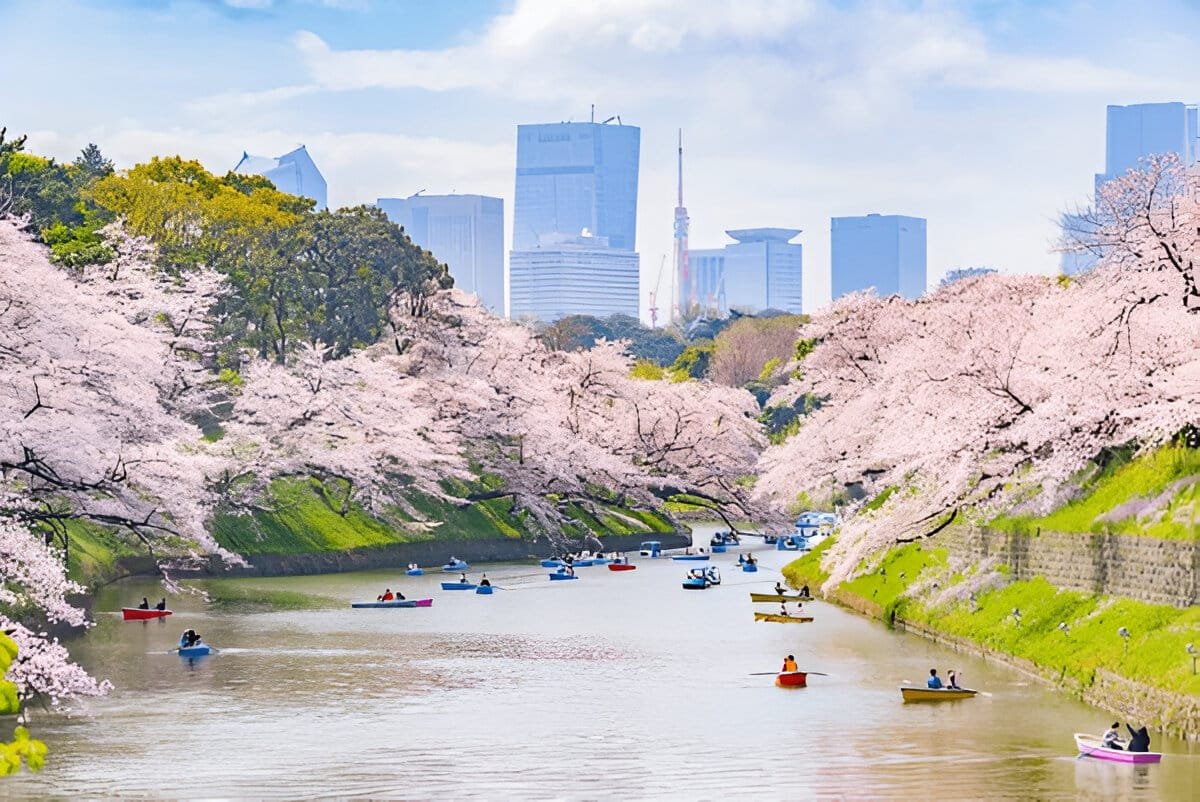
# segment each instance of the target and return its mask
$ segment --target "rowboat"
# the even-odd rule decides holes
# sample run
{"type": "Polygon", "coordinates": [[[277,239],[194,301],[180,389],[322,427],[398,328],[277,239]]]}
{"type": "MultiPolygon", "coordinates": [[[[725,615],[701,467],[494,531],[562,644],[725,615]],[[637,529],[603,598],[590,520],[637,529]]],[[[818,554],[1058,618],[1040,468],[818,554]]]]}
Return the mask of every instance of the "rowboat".
{"type": "Polygon", "coordinates": [[[774,614],[755,612],[753,617],[757,621],[765,621],[783,623],[808,623],[814,620],[812,616],[793,616],[778,614],[774,614]]]}
{"type": "Polygon", "coordinates": [[[751,563],[742,563],[742,571],[748,573],[757,572],[758,568],[757,564],[751,563]]]}
{"type": "Polygon", "coordinates": [[[417,600],[405,599],[406,600],[373,601],[352,602],[351,608],[404,608],[427,607],[432,606],[432,599],[421,599],[417,600]]]}
{"type": "Polygon", "coordinates": [[[491,595],[494,590],[493,586],[489,585],[481,585],[475,588],[475,593],[481,595],[491,595]]]}
{"type": "Polygon", "coordinates": [[[724,553],[727,551],[727,547],[723,545],[713,545],[710,549],[712,553],[724,553]]]}
{"type": "Polygon", "coordinates": [[[544,559],[540,561],[540,567],[550,568],[559,567],[564,564],[562,560],[558,559],[544,559]]]}
{"type": "Polygon", "coordinates": [[[419,568],[415,568],[409,569],[405,573],[409,576],[422,576],[424,573],[423,569],[419,568]]]}
{"type": "Polygon", "coordinates": [[[444,590],[472,590],[478,586],[474,583],[452,582],[442,582],[440,587],[444,590]]]}
{"type": "Polygon", "coordinates": [[[706,579],[702,577],[687,577],[682,582],[683,589],[692,590],[701,590],[709,588],[711,583],[706,579]]]}
{"type": "Polygon", "coordinates": [[[459,560],[442,565],[442,572],[459,572],[467,570],[470,566],[464,561],[459,560]]]}
{"type": "Polygon", "coordinates": [[[773,602],[777,603],[784,602],[794,602],[807,601],[811,600],[812,596],[793,595],[770,593],[752,593],[750,595],[753,602],[773,602]]]}
{"type": "Polygon", "coordinates": [[[177,650],[180,656],[190,658],[206,656],[213,652],[213,648],[206,644],[201,643],[186,647],[181,647],[177,650]]]}
{"type": "Polygon", "coordinates": [[[922,687],[900,686],[904,702],[931,701],[947,701],[971,698],[977,695],[978,691],[969,689],[953,689],[949,688],[933,689],[922,687]]]}
{"type": "Polygon", "coordinates": [[[775,682],[776,686],[781,687],[806,687],[807,672],[797,672],[782,672],[777,675],[775,682]]]}
{"type": "Polygon", "coordinates": [[[673,555],[670,559],[677,561],[707,561],[710,559],[710,555],[704,554],[690,555],[686,554],[684,555],[673,555]]]}
{"type": "Polygon", "coordinates": [[[637,566],[626,563],[610,563],[607,568],[611,571],[626,571],[635,570],[637,566]]]}
{"type": "Polygon", "coordinates": [[[562,581],[579,579],[578,577],[572,574],[563,573],[559,573],[555,573],[549,574],[549,579],[553,581],[562,581]]]}
{"type": "Polygon", "coordinates": [[[164,618],[171,615],[172,611],[168,610],[164,610],[137,608],[122,608],[123,620],[146,620],[160,618],[164,618]]]}
{"type": "Polygon", "coordinates": [[[1152,752],[1133,752],[1105,747],[1100,737],[1084,733],[1075,733],[1074,738],[1081,757],[1085,756],[1115,762],[1138,764],[1159,763],[1162,757],[1162,753],[1152,752]]]}

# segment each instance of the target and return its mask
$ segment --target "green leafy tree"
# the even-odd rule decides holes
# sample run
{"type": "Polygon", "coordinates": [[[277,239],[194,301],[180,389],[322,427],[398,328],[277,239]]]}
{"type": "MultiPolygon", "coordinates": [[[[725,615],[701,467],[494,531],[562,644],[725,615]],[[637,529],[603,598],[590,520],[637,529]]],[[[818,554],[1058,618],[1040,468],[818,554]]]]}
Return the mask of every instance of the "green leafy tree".
{"type": "MultiPolygon", "coordinates": [[[[18,773],[24,765],[34,772],[43,767],[47,750],[44,743],[30,737],[29,731],[24,726],[16,726],[13,732],[11,742],[0,742],[0,776],[18,773]]],[[[20,713],[21,707],[16,685],[2,678],[17,655],[18,649],[14,641],[5,634],[0,633],[0,716],[12,716],[20,713]]]]}

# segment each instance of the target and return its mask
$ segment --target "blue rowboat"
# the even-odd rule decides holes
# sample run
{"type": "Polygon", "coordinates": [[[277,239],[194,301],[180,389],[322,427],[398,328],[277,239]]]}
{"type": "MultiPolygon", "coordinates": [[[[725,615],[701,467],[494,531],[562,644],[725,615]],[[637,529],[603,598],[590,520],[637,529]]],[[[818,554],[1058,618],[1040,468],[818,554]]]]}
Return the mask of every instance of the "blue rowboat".
{"type": "Polygon", "coordinates": [[[707,589],[710,583],[705,578],[699,577],[688,577],[683,580],[682,585],[683,589],[694,590],[700,590],[707,589]]]}
{"type": "Polygon", "coordinates": [[[724,553],[727,551],[727,547],[724,545],[715,545],[711,547],[711,553],[724,553]]]}
{"type": "Polygon", "coordinates": [[[563,565],[563,561],[559,559],[544,559],[540,561],[540,566],[546,568],[551,568],[560,567],[563,565]]]}
{"type": "Polygon", "coordinates": [[[677,561],[708,561],[711,557],[706,554],[688,555],[673,555],[670,559],[677,561]]]}
{"type": "Polygon", "coordinates": [[[423,569],[419,568],[412,569],[408,569],[405,573],[409,576],[422,576],[424,573],[423,569]]]}
{"type": "Polygon", "coordinates": [[[432,599],[426,599],[416,600],[409,599],[405,600],[399,600],[368,602],[369,601],[357,602],[352,602],[351,608],[403,608],[428,607],[432,605],[432,599]]]}
{"type": "Polygon", "coordinates": [[[189,658],[206,656],[212,653],[213,649],[209,645],[201,643],[188,647],[181,647],[177,650],[180,656],[189,658]]]}
{"type": "Polygon", "coordinates": [[[467,570],[470,566],[465,561],[459,560],[454,562],[445,564],[442,567],[442,571],[447,572],[459,572],[467,570]]]}
{"type": "Polygon", "coordinates": [[[549,579],[553,581],[559,581],[574,580],[578,578],[577,576],[565,573],[559,573],[555,573],[549,574],[549,579]]]}
{"type": "Polygon", "coordinates": [[[491,595],[494,589],[493,586],[487,585],[481,585],[475,588],[475,593],[481,595],[491,595]]]}
{"type": "Polygon", "coordinates": [[[749,573],[757,572],[758,569],[757,564],[745,563],[742,566],[742,571],[749,573]]]}
{"type": "Polygon", "coordinates": [[[477,588],[477,585],[473,583],[451,582],[442,582],[440,587],[444,590],[472,590],[477,588]]]}

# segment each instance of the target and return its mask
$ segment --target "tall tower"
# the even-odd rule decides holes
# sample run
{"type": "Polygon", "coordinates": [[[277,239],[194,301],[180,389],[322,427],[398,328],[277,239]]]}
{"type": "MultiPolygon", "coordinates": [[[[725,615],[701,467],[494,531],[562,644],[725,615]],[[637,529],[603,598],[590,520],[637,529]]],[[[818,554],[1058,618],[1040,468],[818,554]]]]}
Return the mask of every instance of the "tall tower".
{"type": "Polygon", "coordinates": [[[680,128],[678,146],[678,190],[677,205],[674,211],[674,250],[676,301],[673,311],[673,319],[680,318],[697,305],[696,291],[690,272],[688,258],[688,241],[689,219],[683,200],[682,147],[682,131],[680,128]]]}

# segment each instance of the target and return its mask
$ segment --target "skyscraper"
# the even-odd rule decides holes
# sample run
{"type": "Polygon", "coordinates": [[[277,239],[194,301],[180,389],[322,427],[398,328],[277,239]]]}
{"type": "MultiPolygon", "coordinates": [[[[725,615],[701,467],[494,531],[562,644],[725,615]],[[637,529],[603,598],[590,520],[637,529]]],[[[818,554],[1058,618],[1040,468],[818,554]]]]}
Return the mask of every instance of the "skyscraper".
{"type": "Polygon", "coordinates": [[[252,156],[245,152],[232,172],[248,175],[261,175],[267,178],[282,192],[310,198],[316,201],[316,209],[327,209],[327,183],[304,146],[300,147],[279,157],[252,156]]]}
{"type": "Polygon", "coordinates": [[[636,252],[611,248],[603,237],[552,234],[541,237],[539,247],[510,252],[510,316],[514,318],[531,317],[548,323],[568,315],[583,314],[604,317],[619,313],[636,317],[639,311],[639,258],[636,252]]]}
{"type": "Polygon", "coordinates": [[[612,249],[635,251],[640,129],[634,126],[598,123],[556,123],[518,126],[517,163],[513,221],[513,250],[520,251],[536,247],[540,237],[556,234],[576,236],[586,231],[594,236],[606,238],[612,249]]]}
{"type": "Polygon", "coordinates": [[[1105,171],[1096,175],[1096,188],[1106,181],[1119,177],[1131,169],[1140,169],[1141,161],[1151,155],[1176,154],[1184,165],[1190,165],[1200,159],[1200,131],[1197,126],[1197,107],[1179,102],[1167,102],[1124,106],[1108,105],[1106,119],[1106,148],[1105,171]]]}
{"type": "Polygon", "coordinates": [[[758,228],[725,231],[736,242],[719,249],[692,249],[689,253],[689,265],[698,307],[705,312],[723,314],[733,311],[755,313],[769,309],[799,314],[802,310],[802,245],[789,242],[801,233],[799,229],[758,228]]]}
{"type": "Polygon", "coordinates": [[[846,294],[873,287],[881,295],[899,294],[910,299],[920,297],[926,291],[926,219],[896,215],[869,214],[864,217],[836,217],[831,220],[832,259],[831,272],[833,300],[846,294]]]}
{"type": "Polygon", "coordinates": [[[376,205],[394,222],[402,226],[415,244],[432,252],[433,256],[448,265],[456,287],[477,295],[484,306],[500,314],[505,312],[504,287],[503,199],[477,195],[415,195],[407,198],[379,198],[376,205]]]}
{"type": "MultiPolygon", "coordinates": [[[[1136,104],[1125,106],[1109,105],[1106,112],[1105,171],[1094,175],[1094,189],[1098,193],[1103,184],[1125,174],[1132,169],[1142,169],[1146,158],[1155,155],[1176,154],[1184,165],[1191,165],[1200,160],[1200,128],[1197,117],[1197,107],[1180,102],[1136,104]]],[[[1099,252],[1078,250],[1062,252],[1060,267],[1062,274],[1073,275],[1091,269],[1099,259],[1099,252]]],[[[1082,231],[1084,240],[1097,223],[1091,209],[1079,214],[1065,213],[1059,223],[1069,238],[1076,238],[1082,231]]]]}

